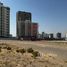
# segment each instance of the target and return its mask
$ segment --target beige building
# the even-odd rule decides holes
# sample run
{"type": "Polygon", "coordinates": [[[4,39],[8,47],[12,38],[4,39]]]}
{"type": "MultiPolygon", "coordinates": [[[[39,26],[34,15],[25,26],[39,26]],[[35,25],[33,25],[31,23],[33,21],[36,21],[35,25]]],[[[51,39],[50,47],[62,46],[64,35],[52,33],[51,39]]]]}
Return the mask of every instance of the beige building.
{"type": "MultiPolygon", "coordinates": [[[[21,38],[22,36],[24,38],[28,36],[32,36],[30,35],[30,31],[29,33],[27,29],[30,27],[31,20],[31,13],[22,11],[18,11],[16,15],[16,20],[17,24],[16,22],[17,26],[16,24],[17,30],[16,28],[17,34],[16,32],[17,36],[17,37],[21,38]]],[[[31,29],[32,28],[30,28],[30,29],[31,29]]]]}
{"type": "Polygon", "coordinates": [[[16,19],[17,25],[17,36],[18,38],[31,39],[32,37],[35,38],[37,37],[38,31],[38,23],[32,23],[31,15],[32,14],[28,12],[18,11],[16,15],[18,16],[16,16],[17,18],[16,17],[17,21],[16,19]]]}
{"type": "Polygon", "coordinates": [[[10,28],[9,24],[10,26],[10,8],[9,7],[5,7],[2,2],[1,4],[0,2],[0,37],[9,37],[9,32],[10,30],[9,26],[10,28]]]}
{"type": "Polygon", "coordinates": [[[31,21],[27,20],[25,22],[25,36],[27,37],[31,37],[31,23],[32,25],[31,21]]]}

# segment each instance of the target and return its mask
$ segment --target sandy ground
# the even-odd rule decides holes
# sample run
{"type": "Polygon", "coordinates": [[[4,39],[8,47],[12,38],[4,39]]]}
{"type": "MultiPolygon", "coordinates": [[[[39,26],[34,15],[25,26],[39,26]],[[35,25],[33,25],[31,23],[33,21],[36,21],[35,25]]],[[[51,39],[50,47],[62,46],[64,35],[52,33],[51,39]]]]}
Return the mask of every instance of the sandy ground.
{"type": "Polygon", "coordinates": [[[67,67],[67,42],[63,42],[59,41],[55,42],[57,41],[25,41],[11,40],[0,40],[0,44],[3,48],[5,46],[2,44],[6,44],[13,49],[12,50],[11,52],[10,52],[5,49],[2,49],[2,52],[0,54],[0,67],[67,67]],[[23,54],[16,53],[16,49],[21,48],[25,48],[25,49],[29,48],[32,47],[36,52],[36,50],[40,52],[41,56],[37,58],[36,59],[32,58],[30,54],[26,53],[22,55],[23,54]]]}

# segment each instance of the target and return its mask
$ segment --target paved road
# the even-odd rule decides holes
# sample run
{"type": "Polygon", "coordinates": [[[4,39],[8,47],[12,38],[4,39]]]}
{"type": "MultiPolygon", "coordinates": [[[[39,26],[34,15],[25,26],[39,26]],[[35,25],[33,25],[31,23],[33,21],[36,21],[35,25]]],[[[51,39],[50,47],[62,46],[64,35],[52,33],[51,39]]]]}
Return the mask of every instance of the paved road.
{"type": "Polygon", "coordinates": [[[25,48],[29,48],[32,47],[34,49],[43,53],[54,53],[54,54],[57,54],[59,57],[64,59],[67,60],[67,49],[66,48],[60,48],[60,47],[59,48],[55,46],[54,47],[49,45],[47,47],[46,45],[43,46],[43,43],[42,46],[39,43],[35,43],[35,42],[25,42],[25,41],[23,42],[23,41],[3,41],[8,43],[14,44],[15,45],[16,44],[18,47],[25,47],[25,48]],[[38,44],[39,44],[39,45],[38,44]],[[39,46],[40,45],[40,46],[39,46]]]}

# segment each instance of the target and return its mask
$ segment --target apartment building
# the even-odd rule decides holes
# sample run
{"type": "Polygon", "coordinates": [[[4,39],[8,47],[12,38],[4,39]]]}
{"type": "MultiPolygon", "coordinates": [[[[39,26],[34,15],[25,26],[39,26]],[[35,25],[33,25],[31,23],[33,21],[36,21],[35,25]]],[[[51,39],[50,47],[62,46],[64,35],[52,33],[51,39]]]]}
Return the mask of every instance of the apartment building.
{"type": "Polygon", "coordinates": [[[25,38],[23,37],[31,36],[31,33],[30,35],[31,31],[30,29],[31,29],[31,21],[32,21],[31,17],[31,13],[30,12],[18,11],[16,15],[16,20],[17,24],[16,22],[17,26],[15,27],[17,27],[16,31],[18,32],[16,34],[18,35],[16,36],[20,38],[21,37],[25,38]],[[30,31],[29,33],[28,30],[29,30],[30,30],[30,31]],[[27,32],[28,32],[28,33],[27,34],[27,32]],[[29,29],[28,29],[28,28],[29,28],[29,29]]]}
{"type": "Polygon", "coordinates": [[[35,22],[31,24],[31,35],[32,37],[37,38],[38,34],[38,23],[35,23],[35,22]]]}
{"type": "Polygon", "coordinates": [[[10,8],[9,7],[5,7],[3,4],[3,3],[0,2],[0,37],[9,37],[10,31],[10,8]]]}

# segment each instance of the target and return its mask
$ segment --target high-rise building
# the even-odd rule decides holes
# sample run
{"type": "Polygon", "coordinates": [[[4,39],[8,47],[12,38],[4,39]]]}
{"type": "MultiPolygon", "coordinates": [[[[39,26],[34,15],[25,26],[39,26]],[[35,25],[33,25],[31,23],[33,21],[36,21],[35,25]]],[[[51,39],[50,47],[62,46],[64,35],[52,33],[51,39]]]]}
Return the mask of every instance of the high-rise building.
{"type": "Polygon", "coordinates": [[[53,39],[54,37],[53,33],[51,33],[50,35],[49,33],[49,38],[53,39]]]}
{"type": "Polygon", "coordinates": [[[31,36],[37,38],[38,34],[38,23],[32,23],[31,28],[31,36]]]}
{"type": "Polygon", "coordinates": [[[9,29],[10,25],[9,27],[10,23],[10,8],[9,7],[5,7],[3,4],[3,3],[0,2],[0,37],[9,37],[9,32],[10,34],[9,30],[10,32],[10,27],[9,29]]]}
{"type": "Polygon", "coordinates": [[[30,12],[18,11],[17,14],[17,21],[23,21],[30,20],[31,22],[32,18],[31,13],[30,12]]]}
{"type": "Polygon", "coordinates": [[[18,11],[17,14],[17,36],[18,38],[31,39],[32,37],[36,38],[38,33],[38,23],[32,23],[31,15],[32,14],[28,12],[18,11]]]}
{"type": "Polygon", "coordinates": [[[30,38],[31,36],[31,23],[32,25],[31,21],[27,20],[25,22],[25,37],[30,38]]]}
{"type": "Polygon", "coordinates": [[[19,11],[17,13],[17,21],[16,19],[17,25],[17,37],[20,37],[18,38],[22,37],[31,36],[31,29],[30,31],[31,27],[31,13],[27,12],[19,11]],[[28,33],[28,31],[29,31],[29,32],[28,33]]]}
{"type": "Polygon", "coordinates": [[[49,34],[45,33],[44,36],[45,39],[48,39],[49,38],[49,34]]]}
{"type": "Polygon", "coordinates": [[[61,39],[61,33],[58,32],[57,34],[57,38],[60,39],[61,39]]]}
{"type": "Polygon", "coordinates": [[[65,40],[67,40],[67,32],[65,35],[65,40]]]}
{"type": "Polygon", "coordinates": [[[42,39],[46,38],[45,37],[45,33],[43,31],[42,33],[42,39]]]}

